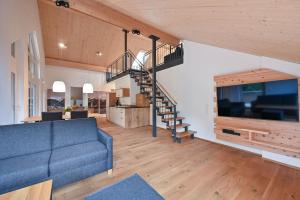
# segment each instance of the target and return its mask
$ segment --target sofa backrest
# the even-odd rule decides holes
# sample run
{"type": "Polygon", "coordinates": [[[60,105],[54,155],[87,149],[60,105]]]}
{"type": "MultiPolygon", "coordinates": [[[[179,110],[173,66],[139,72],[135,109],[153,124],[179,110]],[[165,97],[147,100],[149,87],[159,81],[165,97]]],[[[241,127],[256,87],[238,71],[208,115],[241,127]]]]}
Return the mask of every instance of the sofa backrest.
{"type": "Polygon", "coordinates": [[[25,124],[20,124],[0,126],[0,159],[4,159],[12,157],[18,156],[35,153],[45,151],[51,150],[51,122],[39,122],[41,123],[25,124]]]}
{"type": "Polygon", "coordinates": [[[52,147],[53,149],[79,144],[97,140],[97,130],[96,119],[94,118],[90,118],[86,119],[81,119],[57,121],[53,121],[53,142],[52,147]]]}

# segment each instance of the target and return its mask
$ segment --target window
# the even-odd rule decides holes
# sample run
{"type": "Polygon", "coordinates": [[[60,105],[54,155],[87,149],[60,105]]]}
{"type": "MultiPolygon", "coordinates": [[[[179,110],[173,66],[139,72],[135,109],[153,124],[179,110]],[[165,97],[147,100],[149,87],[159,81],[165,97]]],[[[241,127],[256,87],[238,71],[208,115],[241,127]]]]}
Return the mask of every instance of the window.
{"type": "Polygon", "coordinates": [[[36,37],[35,31],[34,33],[29,34],[28,56],[28,61],[29,59],[28,67],[29,75],[37,79],[41,78],[40,77],[40,71],[39,69],[40,59],[37,42],[36,37]]]}
{"type": "Polygon", "coordinates": [[[30,117],[36,115],[37,113],[37,85],[33,83],[29,82],[28,101],[29,111],[29,115],[30,117]]]}
{"type": "Polygon", "coordinates": [[[140,68],[140,63],[143,64],[146,62],[149,56],[148,54],[145,58],[145,56],[146,52],[142,50],[140,51],[139,52],[136,57],[136,59],[133,63],[132,65],[132,69],[134,69],[139,70],[140,68]]]}
{"type": "Polygon", "coordinates": [[[37,41],[35,32],[29,34],[28,53],[28,113],[30,117],[38,114],[39,95],[40,75],[40,56],[39,54],[37,41]]]}

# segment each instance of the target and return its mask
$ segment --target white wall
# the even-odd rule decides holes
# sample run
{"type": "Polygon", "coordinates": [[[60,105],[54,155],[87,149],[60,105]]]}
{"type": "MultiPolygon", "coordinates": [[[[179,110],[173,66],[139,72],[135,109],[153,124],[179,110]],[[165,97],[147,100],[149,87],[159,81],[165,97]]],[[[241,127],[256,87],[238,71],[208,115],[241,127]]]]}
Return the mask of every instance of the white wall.
{"type": "Polygon", "coordinates": [[[38,9],[36,0],[7,0],[9,1],[0,0],[0,74],[0,125],[13,123],[12,117],[13,113],[11,97],[11,72],[15,72],[17,80],[16,87],[17,100],[16,105],[18,122],[28,115],[28,106],[27,102],[28,94],[28,73],[27,69],[28,57],[28,52],[27,50],[29,33],[36,31],[41,59],[41,77],[43,80],[44,56],[38,9]],[[10,55],[11,42],[16,42],[17,59],[13,60],[10,55]]]}
{"type": "Polygon", "coordinates": [[[136,105],[136,93],[137,95],[140,91],[139,86],[137,86],[137,83],[129,76],[131,75],[127,75],[123,77],[122,77],[111,82],[107,83],[106,87],[112,89],[129,88],[130,90],[130,96],[128,97],[123,97],[119,99],[121,104],[124,105],[136,105]]]}
{"type": "MultiPolygon", "coordinates": [[[[71,68],[56,66],[46,66],[45,71],[45,75],[46,85],[47,89],[52,89],[53,82],[56,81],[63,81],[66,85],[66,97],[65,95],[66,101],[66,106],[70,106],[70,100],[71,98],[70,93],[71,87],[83,87],[84,82],[85,83],[90,83],[94,86],[94,91],[110,91],[110,90],[112,86],[106,84],[106,74],[103,72],[99,72],[83,70],[71,68]]],[[[85,95],[86,99],[84,99],[85,105],[87,102],[87,95],[86,97],[85,95]]]]}
{"type": "Polygon", "coordinates": [[[158,72],[157,78],[163,85],[175,98],[178,103],[178,110],[180,110],[180,115],[186,117],[186,121],[192,125],[190,129],[198,131],[196,137],[225,144],[260,154],[270,159],[300,167],[300,160],[267,152],[262,150],[216,140],[214,132],[214,115],[213,108],[214,84],[213,77],[216,75],[220,75],[235,72],[239,72],[262,67],[269,68],[288,73],[300,76],[300,65],[283,61],[241,53],[188,41],[184,41],[184,64],[158,72]]]}

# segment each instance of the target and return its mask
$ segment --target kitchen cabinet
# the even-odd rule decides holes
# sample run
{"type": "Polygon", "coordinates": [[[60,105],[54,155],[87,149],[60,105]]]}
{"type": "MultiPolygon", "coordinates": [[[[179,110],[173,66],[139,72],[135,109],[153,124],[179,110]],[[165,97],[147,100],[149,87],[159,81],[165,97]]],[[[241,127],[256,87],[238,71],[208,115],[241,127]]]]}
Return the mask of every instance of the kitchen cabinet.
{"type": "Polygon", "coordinates": [[[125,127],[125,109],[123,108],[114,107],[110,107],[109,110],[108,120],[122,127],[125,127]]]}
{"type": "Polygon", "coordinates": [[[121,97],[130,97],[130,89],[128,88],[119,88],[121,89],[116,89],[116,97],[120,98],[121,97]]]}
{"type": "Polygon", "coordinates": [[[136,107],[110,107],[109,110],[108,120],[124,128],[133,128],[145,126],[150,125],[150,108],[148,107],[142,107],[144,108],[136,107]]]}
{"type": "Polygon", "coordinates": [[[116,100],[117,102],[116,93],[114,92],[110,93],[108,93],[107,98],[106,102],[107,100],[107,106],[109,107],[116,106],[116,100]]]}

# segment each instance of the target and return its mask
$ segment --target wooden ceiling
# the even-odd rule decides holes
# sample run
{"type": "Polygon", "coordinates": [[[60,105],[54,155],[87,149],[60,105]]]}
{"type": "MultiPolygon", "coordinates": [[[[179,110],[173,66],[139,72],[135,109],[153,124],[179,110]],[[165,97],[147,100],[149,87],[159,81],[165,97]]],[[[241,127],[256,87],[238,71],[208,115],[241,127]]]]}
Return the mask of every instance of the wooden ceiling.
{"type": "Polygon", "coordinates": [[[157,28],[165,31],[180,38],[201,43],[248,53],[261,56],[265,56],[300,63],[300,0],[183,0],[153,0],[149,1],[133,0],[96,0],[119,11],[131,16],[157,28]]]}
{"type": "MultiPolygon", "coordinates": [[[[46,64],[58,65],[97,71],[104,71],[109,64],[124,52],[124,34],[121,28],[112,25],[90,16],[68,9],[60,7],[56,7],[53,2],[39,1],[39,7],[40,15],[46,59],[46,64]],[[58,42],[63,42],[67,45],[67,49],[58,49],[58,42]],[[99,57],[95,55],[99,50],[103,55],[99,57]]],[[[147,50],[151,49],[151,40],[147,38],[130,34],[128,34],[128,48],[136,54],[141,50],[147,50]]]]}

